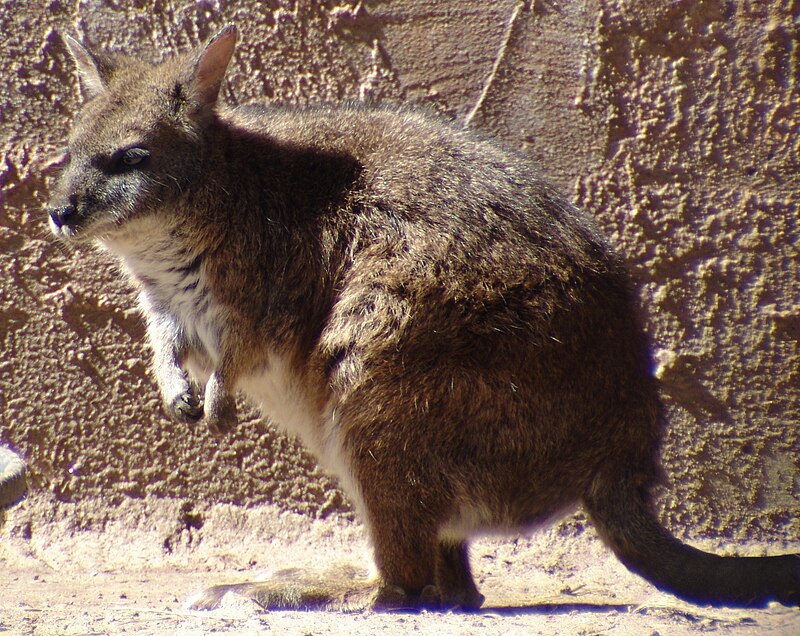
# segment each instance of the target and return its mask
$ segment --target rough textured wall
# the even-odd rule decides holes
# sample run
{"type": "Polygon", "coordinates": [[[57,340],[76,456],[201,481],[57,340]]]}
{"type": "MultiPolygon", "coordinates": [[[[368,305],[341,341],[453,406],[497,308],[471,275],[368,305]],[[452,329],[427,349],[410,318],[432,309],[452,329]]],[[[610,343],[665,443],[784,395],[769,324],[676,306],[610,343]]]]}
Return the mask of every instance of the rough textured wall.
{"type": "Polygon", "coordinates": [[[214,1],[140,0],[130,3],[42,0],[0,4],[1,109],[0,216],[0,441],[17,447],[29,460],[36,496],[82,502],[101,497],[105,506],[147,496],[252,504],[270,501],[318,515],[347,504],[298,447],[253,418],[223,442],[165,419],[147,369],[142,327],[125,284],[103,256],[60,248],[50,241],[41,207],[48,197],[48,180],[40,175],[49,155],[63,145],[71,116],[80,103],[77,79],[56,32],[65,31],[152,59],[203,40],[227,22],[237,22],[243,35],[224,91],[228,100],[303,103],[322,100],[369,99],[423,103],[525,149],[576,202],[592,211],[627,258],[641,287],[671,420],[662,454],[671,480],[660,501],[666,519],[677,533],[762,539],[800,536],[799,340],[800,275],[798,209],[800,7],[793,1],[599,1],[327,0],[214,1]]]}

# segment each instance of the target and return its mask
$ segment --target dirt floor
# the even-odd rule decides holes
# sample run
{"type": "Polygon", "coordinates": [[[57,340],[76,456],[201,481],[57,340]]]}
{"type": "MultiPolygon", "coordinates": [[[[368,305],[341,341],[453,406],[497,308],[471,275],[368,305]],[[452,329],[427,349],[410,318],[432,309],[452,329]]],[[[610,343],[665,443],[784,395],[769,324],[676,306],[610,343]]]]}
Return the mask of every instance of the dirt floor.
{"type": "MultiPolygon", "coordinates": [[[[675,635],[704,633],[733,634],[800,634],[800,610],[776,605],[764,610],[720,610],[690,606],[661,593],[625,570],[606,550],[580,514],[529,539],[494,539],[477,542],[472,549],[472,562],[479,588],[487,597],[483,611],[476,613],[387,613],[265,612],[250,600],[228,595],[216,611],[186,610],[185,602],[193,593],[211,584],[242,581],[286,567],[322,570],[336,563],[364,565],[370,556],[360,525],[345,516],[320,521],[266,507],[250,511],[226,505],[188,513],[185,502],[147,501],[116,510],[118,517],[103,524],[103,529],[80,529],[81,510],[48,511],[39,503],[9,511],[0,520],[0,569],[0,633],[21,635],[180,634],[401,634],[598,634],[675,635]]],[[[799,546],[738,546],[737,551],[749,553],[795,551],[799,546]]],[[[729,553],[728,545],[716,548],[729,553]]]]}

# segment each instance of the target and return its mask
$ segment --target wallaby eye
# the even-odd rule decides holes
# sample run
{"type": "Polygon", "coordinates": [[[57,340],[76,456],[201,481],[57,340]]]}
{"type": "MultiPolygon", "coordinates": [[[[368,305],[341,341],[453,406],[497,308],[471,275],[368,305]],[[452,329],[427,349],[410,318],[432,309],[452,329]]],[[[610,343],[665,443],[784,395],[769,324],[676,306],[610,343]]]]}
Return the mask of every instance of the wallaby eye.
{"type": "Polygon", "coordinates": [[[117,160],[117,166],[120,168],[139,166],[148,159],[150,155],[149,151],[143,148],[133,147],[122,151],[117,160]]]}

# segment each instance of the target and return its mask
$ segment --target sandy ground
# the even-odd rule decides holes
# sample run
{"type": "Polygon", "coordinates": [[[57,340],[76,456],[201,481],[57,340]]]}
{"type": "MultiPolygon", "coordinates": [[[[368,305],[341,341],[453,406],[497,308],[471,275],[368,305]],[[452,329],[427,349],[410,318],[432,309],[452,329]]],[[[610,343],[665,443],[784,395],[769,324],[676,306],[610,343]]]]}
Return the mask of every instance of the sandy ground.
{"type": "MultiPolygon", "coordinates": [[[[0,633],[28,635],[181,634],[395,634],[618,634],[675,635],[705,633],[730,634],[800,634],[800,610],[776,605],[764,610],[720,610],[690,606],[659,592],[628,572],[609,554],[580,515],[530,538],[484,540],[473,545],[472,560],[478,586],[488,599],[479,613],[389,613],[265,612],[250,600],[228,595],[216,611],[186,610],[186,598],[209,584],[243,581],[288,566],[320,570],[337,563],[364,565],[370,555],[360,525],[348,518],[314,520],[268,508],[247,511],[218,505],[198,514],[203,523],[174,524],[176,513],[186,522],[185,506],[170,502],[148,502],[143,510],[121,510],[121,520],[111,520],[101,529],[80,530],[64,511],[47,520],[41,507],[7,512],[0,545],[0,633]]],[[[738,546],[738,552],[759,553],[765,546],[738,546]]],[[[769,547],[770,552],[797,550],[798,546],[769,547]]]]}

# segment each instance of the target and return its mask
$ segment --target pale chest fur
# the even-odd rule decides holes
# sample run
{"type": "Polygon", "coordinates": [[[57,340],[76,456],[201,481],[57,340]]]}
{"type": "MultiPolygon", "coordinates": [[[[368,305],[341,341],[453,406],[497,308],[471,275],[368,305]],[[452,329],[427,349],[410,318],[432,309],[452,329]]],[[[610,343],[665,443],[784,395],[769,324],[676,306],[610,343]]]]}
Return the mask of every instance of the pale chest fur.
{"type": "Polygon", "coordinates": [[[105,246],[120,257],[124,268],[139,288],[139,303],[147,319],[156,314],[166,314],[177,322],[191,348],[210,360],[212,365],[216,364],[225,327],[224,309],[216,302],[203,270],[203,253],[181,245],[165,232],[146,231],[151,228],[142,228],[141,236],[145,236],[147,240],[141,240],[137,237],[126,240],[117,239],[105,246]]]}
{"type": "MultiPolygon", "coordinates": [[[[140,305],[148,321],[160,315],[165,322],[177,324],[190,348],[190,354],[185,363],[187,371],[201,383],[205,383],[219,361],[221,345],[228,329],[234,328],[224,307],[217,302],[214,291],[205,273],[204,253],[182,245],[167,231],[146,220],[141,220],[136,229],[123,238],[105,243],[104,247],[120,258],[125,270],[138,284],[140,305]]],[[[315,405],[314,391],[292,371],[287,361],[278,353],[266,350],[253,369],[238,377],[236,385],[272,422],[288,433],[296,436],[337,474],[343,472],[338,455],[340,445],[325,421],[328,416],[315,405]]]]}

